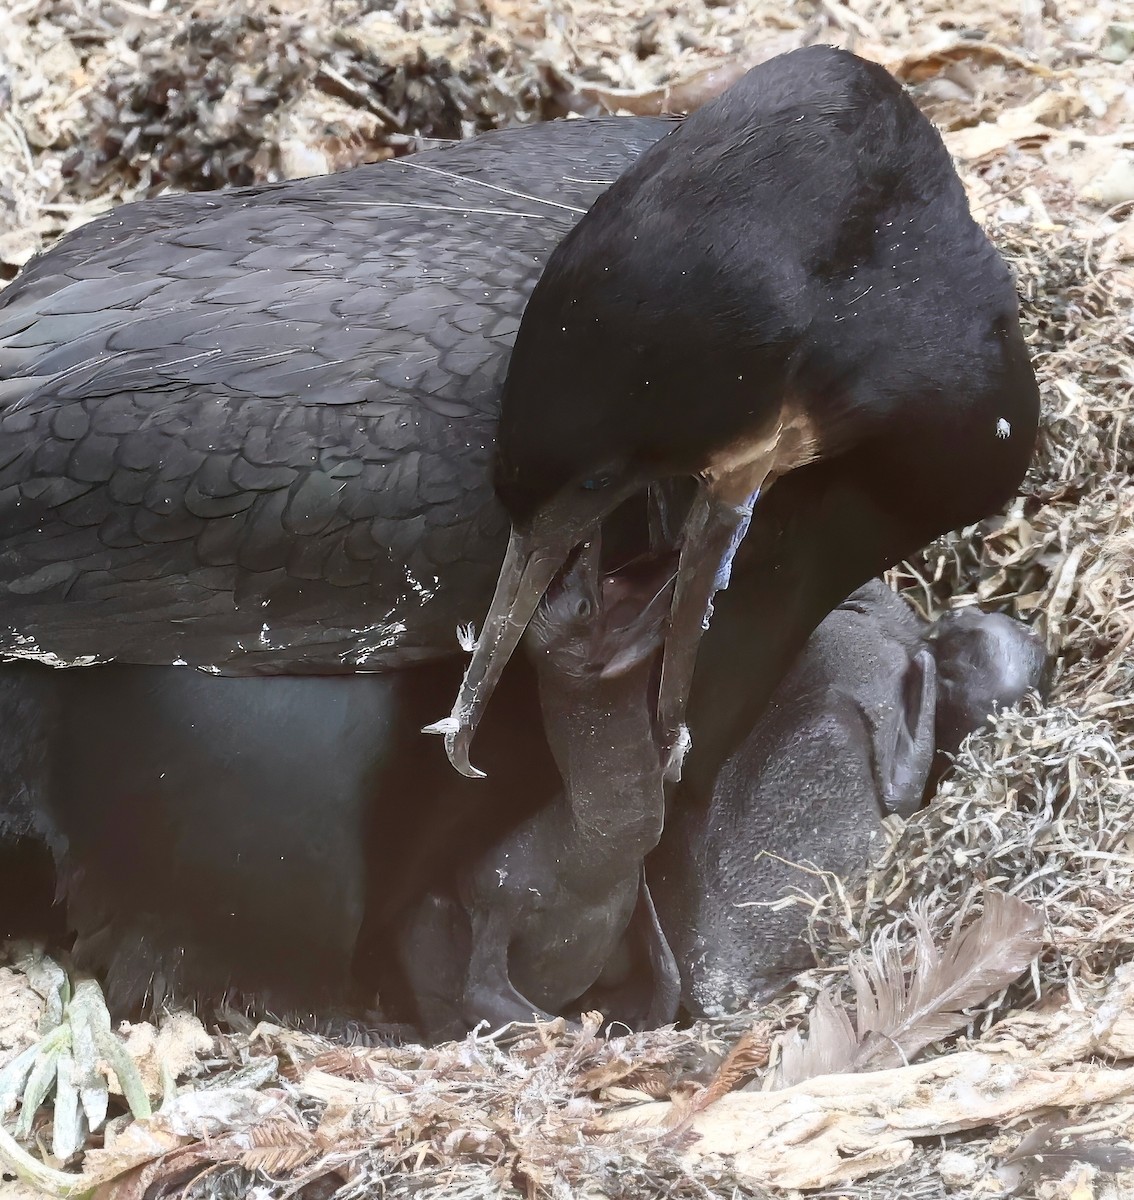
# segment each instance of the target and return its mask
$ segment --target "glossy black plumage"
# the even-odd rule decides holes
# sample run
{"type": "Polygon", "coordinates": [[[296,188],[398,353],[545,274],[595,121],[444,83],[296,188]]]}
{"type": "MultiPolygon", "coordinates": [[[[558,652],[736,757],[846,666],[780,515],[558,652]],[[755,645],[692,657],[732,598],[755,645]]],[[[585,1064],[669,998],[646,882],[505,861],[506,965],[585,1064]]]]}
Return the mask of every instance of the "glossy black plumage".
{"type": "MultiPolygon", "coordinates": [[[[498,491],[513,521],[512,548],[479,646],[445,732],[455,765],[467,770],[469,743],[500,667],[555,566],[623,496],[656,480],[693,475],[702,479],[697,535],[689,525],[664,659],[659,714],[669,746],[676,742],[706,605],[743,529],[750,498],[759,492],[751,528],[766,524],[769,499],[799,471],[811,471],[800,500],[807,509],[827,485],[816,469],[830,463],[856,516],[847,553],[858,559],[848,588],[822,589],[821,615],[876,570],[942,532],[994,512],[1014,492],[1032,455],[1039,397],[1019,326],[1017,297],[1007,268],[969,213],[965,194],[940,137],[895,80],[880,67],[843,51],[812,46],[765,62],[639,157],[557,247],[526,308],[503,392],[495,474],[498,491]],[[882,562],[867,563],[876,541],[887,543],[882,562]]],[[[821,548],[822,531],[808,527],[791,553],[807,559],[821,548]]],[[[768,636],[785,633],[795,617],[776,615],[768,636]]]]}
{"type": "Polygon", "coordinates": [[[1007,267],[970,215],[965,193],[937,132],[887,71],[847,53],[815,46],[770,60],[643,154],[556,248],[525,312],[502,399],[496,481],[511,518],[521,525],[564,487],[634,472],[644,477],[699,473],[740,437],[761,434],[784,410],[801,409],[812,426],[808,459],[835,457],[872,442],[889,448],[897,469],[927,459],[947,494],[924,498],[928,508],[954,505],[973,515],[1004,502],[1030,455],[1035,388],[1016,326],[1017,300],[1007,267]],[[995,469],[987,479],[948,475],[945,454],[966,450],[995,469]],[[945,445],[924,445],[914,435],[931,429],[949,437],[945,445]],[[998,439],[997,419],[1024,422],[998,439]]]}
{"type": "Polygon", "coordinates": [[[489,597],[508,526],[492,491],[490,457],[500,386],[524,301],[550,250],[600,190],[672,121],[621,120],[538,125],[326,178],[128,205],[84,227],[31,263],[0,297],[0,657],[61,662],[119,659],[121,664],[58,673],[15,662],[0,668],[0,838],[51,842],[82,965],[98,972],[120,1012],[162,997],[240,992],[277,1006],[344,1005],[358,977],[377,982],[389,958],[381,950],[395,914],[556,791],[557,781],[522,674],[501,714],[492,792],[478,791],[451,774],[436,742],[418,733],[458,685],[459,661],[342,680],[210,680],[171,663],[236,674],[357,672],[457,655],[456,625],[474,619],[489,597]]]}
{"type": "Polygon", "coordinates": [[[208,666],[230,673],[380,669],[456,652],[455,627],[483,611],[502,553],[507,524],[490,487],[490,455],[501,384],[524,302],[552,248],[606,184],[673,123],[643,119],[557,123],[514,130],[337,175],[233,191],[172,197],[122,207],[82,228],[33,261],[0,296],[0,655],[208,666]]]}
{"type": "MultiPolygon", "coordinates": [[[[398,1012],[390,926],[425,889],[442,887],[461,861],[483,852],[514,822],[553,797],[558,781],[533,714],[534,689],[519,669],[502,692],[500,710],[486,727],[486,752],[497,780],[490,792],[457,776],[419,726],[459,679],[458,663],[436,663],[404,671],[316,677],[219,678],[190,670],[117,664],[63,671],[28,663],[0,667],[0,758],[18,764],[17,786],[29,795],[37,815],[34,833],[52,846],[76,963],[99,978],[115,1011],[125,1016],[168,1000],[212,1002],[227,994],[270,1010],[327,1013],[362,1009],[380,988],[384,1004],[398,1012]]],[[[5,821],[9,791],[0,803],[0,843],[10,839],[5,821]]]]}

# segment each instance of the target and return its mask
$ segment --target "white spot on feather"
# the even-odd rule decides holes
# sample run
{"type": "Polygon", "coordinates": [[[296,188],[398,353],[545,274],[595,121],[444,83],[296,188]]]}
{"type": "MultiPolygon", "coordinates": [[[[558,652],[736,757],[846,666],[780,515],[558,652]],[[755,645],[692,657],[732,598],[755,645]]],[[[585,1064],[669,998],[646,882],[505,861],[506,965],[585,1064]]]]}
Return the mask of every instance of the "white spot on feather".
{"type": "Polygon", "coordinates": [[[433,577],[431,586],[422,583],[414,574],[408,565],[403,568],[404,576],[408,585],[417,596],[422,604],[426,603],[433,598],[439,581],[437,576],[433,577]]]}

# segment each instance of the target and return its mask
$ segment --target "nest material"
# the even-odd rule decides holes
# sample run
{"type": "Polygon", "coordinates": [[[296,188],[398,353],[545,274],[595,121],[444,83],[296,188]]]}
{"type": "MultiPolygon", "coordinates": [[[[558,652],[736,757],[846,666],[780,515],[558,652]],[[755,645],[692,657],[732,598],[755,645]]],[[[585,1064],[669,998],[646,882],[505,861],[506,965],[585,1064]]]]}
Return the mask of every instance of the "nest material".
{"type": "MultiPolygon", "coordinates": [[[[980,1006],[961,1041],[931,1048],[927,1070],[983,1096],[971,1073],[1016,1061],[1033,1096],[1074,1107],[1090,1129],[1069,1131],[1030,1111],[973,1107],[971,1118],[1008,1126],[973,1130],[951,1120],[943,1092],[919,1077],[919,1111],[900,1072],[845,1077],[840,1110],[821,1119],[843,1137],[837,1172],[812,1171],[813,1195],[927,1199],[961,1194],[1122,1195],[1132,1182],[1111,1142],[1134,1135],[1134,1104],[1118,1069],[1092,1065],[1099,1054],[1134,1059],[1126,1015],[1134,1006],[1134,691],[1134,462],[1134,130],[1129,29],[1115,3],[988,0],[694,4],[646,13],[635,0],[538,5],[529,0],[335,0],[325,5],[172,0],[20,0],[0,11],[0,271],[9,278],[38,248],[111,205],[168,188],[195,189],[314,173],[412,150],[419,138],[464,136],[479,129],[571,112],[654,111],[695,106],[749,63],[808,41],[839,42],[882,62],[906,81],[955,152],[976,213],[1016,268],[1045,409],[1038,456],[1019,498],[1005,514],[943,538],[890,577],[929,617],[961,604],[996,606],[1036,625],[1056,659],[1050,698],[1004,714],[965,745],[934,803],[907,823],[891,819],[891,844],[869,872],[802,892],[819,963],[778,1006],[710,1025],[618,1038],[552,1027],[519,1031],[511,1044],[483,1037],[433,1050],[349,1051],[277,1029],[210,1038],[184,1014],[159,1037],[145,1027],[129,1043],[155,1096],[163,1088],[160,1060],[180,1071],[180,1096],[151,1122],[115,1123],[78,1166],[116,1178],[102,1194],[135,1197],[199,1173],[190,1196],[327,1195],[635,1197],[783,1196],[736,1135],[721,1142],[730,1114],[770,1121],[759,1087],[773,1035],[807,1013],[819,988],[847,991],[848,961],[883,927],[903,928],[915,901],[942,937],[972,914],[989,884],[1040,905],[1047,919],[1045,949],[1033,971],[980,1006]],[[864,1109],[898,1114],[870,1127],[889,1158],[854,1151],[853,1122],[864,1109]]],[[[14,974],[4,974],[1,1063],[30,1044],[35,998],[14,974]]],[[[794,1139],[762,1152],[798,1164],[819,1163],[819,1142],[795,1129],[794,1139]]],[[[815,1121],[823,1089],[802,1086],[800,1103],[815,1121]]]]}

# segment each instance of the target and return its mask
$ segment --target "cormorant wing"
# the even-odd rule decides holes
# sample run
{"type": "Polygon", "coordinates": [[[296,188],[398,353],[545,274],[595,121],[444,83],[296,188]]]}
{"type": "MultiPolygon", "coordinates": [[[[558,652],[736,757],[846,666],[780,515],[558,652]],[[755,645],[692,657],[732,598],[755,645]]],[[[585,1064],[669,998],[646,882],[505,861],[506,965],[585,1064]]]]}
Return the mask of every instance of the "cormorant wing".
{"type": "Polygon", "coordinates": [[[80,229],[30,264],[0,298],[0,655],[65,662],[115,658],[141,663],[184,663],[229,672],[383,669],[456,651],[455,626],[483,614],[503,552],[508,524],[491,491],[490,460],[499,393],[521,311],[548,253],[594,199],[636,155],[670,127],[660,119],[563,122],[517,129],[337,175],[232,191],[171,197],[124,206],[80,229]]]}

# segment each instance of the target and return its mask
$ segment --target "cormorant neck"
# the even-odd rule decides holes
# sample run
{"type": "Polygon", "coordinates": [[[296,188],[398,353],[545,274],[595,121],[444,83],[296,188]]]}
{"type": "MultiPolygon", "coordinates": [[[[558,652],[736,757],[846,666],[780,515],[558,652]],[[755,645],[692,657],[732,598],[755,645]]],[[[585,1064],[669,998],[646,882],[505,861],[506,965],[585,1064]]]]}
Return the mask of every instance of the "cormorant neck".
{"type": "Polygon", "coordinates": [[[645,664],[613,679],[566,679],[550,670],[540,672],[540,694],[546,735],[564,783],[566,815],[576,835],[590,847],[589,864],[607,848],[623,866],[631,855],[645,856],[660,840],[664,808],[661,761],[655,740],[651,710],[651,664],[645,664]]]}

